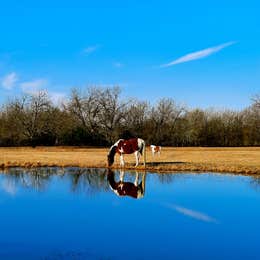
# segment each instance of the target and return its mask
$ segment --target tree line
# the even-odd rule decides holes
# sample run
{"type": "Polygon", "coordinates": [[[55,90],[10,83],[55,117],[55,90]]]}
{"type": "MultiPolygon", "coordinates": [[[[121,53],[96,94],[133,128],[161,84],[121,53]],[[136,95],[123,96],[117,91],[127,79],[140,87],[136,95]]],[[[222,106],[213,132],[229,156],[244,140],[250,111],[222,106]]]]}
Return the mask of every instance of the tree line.
{"type": "Polygon", "coordinates": [[[25,146],[52,145],[95,146],[106,146],[110,145],[120,138],[141,137],[149,144],[156,144],[166,146],[260,146],[260,95],[256,95],[252,98],[250,106],[240,111],[229,110],[199,109],[189,109],[185,106],[177,103],[173,98],[161,98],[157,103],[152,105],[147,101],[142,101],[135,99],[121,97],[121,89],[117,87],[104,88],[100,87],[91,87],[82,92],[76,88],[72,90],[68,99],[59,105],[52,103],[47,91],[40,91],[36,93],[24,95],[9,101],[2,105],[0,112],[0,146],[25,146]]]}

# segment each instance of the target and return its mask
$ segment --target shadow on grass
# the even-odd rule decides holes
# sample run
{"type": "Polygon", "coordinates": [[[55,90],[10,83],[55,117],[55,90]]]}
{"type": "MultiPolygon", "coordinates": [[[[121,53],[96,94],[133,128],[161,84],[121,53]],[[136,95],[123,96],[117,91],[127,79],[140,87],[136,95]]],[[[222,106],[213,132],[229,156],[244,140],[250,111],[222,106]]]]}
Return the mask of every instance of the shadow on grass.
{"type": "Polygon", "coordinates": [[[175,162],[146,162],[146,166],[155,166],[170,165],[185,164],[187,164],[187,162],[177,161],[175,162]]]}

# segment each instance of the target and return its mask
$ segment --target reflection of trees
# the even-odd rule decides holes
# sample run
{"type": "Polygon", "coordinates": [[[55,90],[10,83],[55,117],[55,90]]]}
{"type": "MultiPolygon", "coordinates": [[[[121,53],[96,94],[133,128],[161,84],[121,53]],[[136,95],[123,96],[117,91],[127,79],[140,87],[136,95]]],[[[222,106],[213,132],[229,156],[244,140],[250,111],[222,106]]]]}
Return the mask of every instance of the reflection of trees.
{"type": "Polygon", "coordinates": [[[40,168],[25,169],[21,168],[12,168],[8,169],[5,175],[5,179],[9,186],[15,187],[20,186],[30,189],[34,189],[38,191],[42,191],[46,190],[55,177],[58,181],[64,179],[69,181],[72,192],[84,192],[91,193],[103,190],[108,190],[108,185],[106,179],[106,169],[95,169],[73,168],[44,167],[40,168]]]}
{"type": "MultiPolygon", "coordinates": [[[[109,185],[107,181],[107,169],[89,168],[84,168],[72,167],[68,168],[50,167],[41,167],[39,168],[26,169],[22,168],[12,168],[8,169],[5,175],[5,180],[8,186],[13,188],[21,186],[22,187],[39,191],[45,191],[50,185],[53,181],[64,182],[68,182],[71,192],[93,194],[99,192],[106,191],[110,191],[109,185]]],[[[163,174],[154,174],[159,182],[163,184],[168,184],[174,182],[176,179],[182,177],[178,174],[168,174],[170,173],[163,174]]],[[[124,179],[129,182],[133,182],[137,174],[128,171],[124,179]]],[[[115,170],[115,182],[119,177],[119,172],[115,170]]],[[[260,180],[259,178],[254,181],[260,186],[260,180]]],[[[147,177],[149,178],[149,174],[147,177]]]]}
{"type": "Polygon", "coordinates": [[[158,180],[163,184],[168,184],[173,182],[177,179],[181,177],[180,176],[179,174],[165,173],[161,173],[157,174],[154,175],[156,175],[158,180]]]}
{"type": "Polygon", "coordinates": [[[11,183],[16,186],[19,185],[26,188],[32,188],[36,190],[41,191],[45,190],[49,184],[50,178],[53,174],[57,174],[57,169],[55,168],[36,168],[30,169],[14,168],[10,168],[7,173],[5,177],[8,182],[11,183]]]}
{"type": "Polygon", "coordinates": [[[260,176],[252,176],[250,180],[251,185],[257,190],[260,190],[260,176]]]}
{"type": "Polygon", "coordinates": [[[92,193],[103,190],[108,190],[108,186],[106,178],[106,170],[104,169],[92,168],[70,168],[66,171],[71,174],[68,175],[71,181],[71,190],[74,192],[83,192],[92,193]]]}
{"type": "MultiPolygon", "coordinates": [[[[164,173],[166,174],[158,173],[160,174],[155,174],[158,180],[163,184],[169,184],[177,180],[185,181],[185,177],[186,175],[188,179],[191,173],[189,173],[189,175],[177,173],[164,173]]],[[[257,175],[253,176],[247,177],[250,178],[249,182],[250,184],[255,190],[260,191],[260,175],[257,175]]],[[[198,175],[201,173],[196,173],[194,174],[198,175]]]]}

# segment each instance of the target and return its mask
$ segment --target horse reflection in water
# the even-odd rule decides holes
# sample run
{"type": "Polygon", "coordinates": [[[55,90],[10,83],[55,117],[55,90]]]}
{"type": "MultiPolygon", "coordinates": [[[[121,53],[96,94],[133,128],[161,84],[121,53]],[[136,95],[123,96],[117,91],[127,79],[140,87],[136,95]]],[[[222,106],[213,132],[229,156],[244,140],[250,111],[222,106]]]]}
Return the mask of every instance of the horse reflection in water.
{"type": "Polygon", "coordinates": [[[108,169],[108,173],[107,178],[111,189],[119,196],[129,196],[136,199],[142,198],[144,197],[145,189],[146,173],[141,173],[142,175],[141,182],[139,183],[139,174],[140,173],[136,172],[135,181],[133,182],[125,182],[124,180],[125,172],[122,170],[120,170],[120,176],[119,181],[116,181],[115,174],[112,170],[108,169]]]}

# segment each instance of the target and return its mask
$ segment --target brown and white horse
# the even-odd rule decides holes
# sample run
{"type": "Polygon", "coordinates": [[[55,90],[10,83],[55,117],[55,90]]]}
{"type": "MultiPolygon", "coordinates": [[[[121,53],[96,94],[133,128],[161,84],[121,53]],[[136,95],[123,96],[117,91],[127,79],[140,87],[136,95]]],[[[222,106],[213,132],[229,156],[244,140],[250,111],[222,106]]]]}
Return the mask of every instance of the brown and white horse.
{"type": "Polygon", "coordinates": [[[124,164],[125,164],[123,155],[126,154],[130,154],[134,153],[135,155],[136,163],[135,167],[137,167],[139,163],[140,159],[140,156],[143,155],[144,163],[144,167],[145,165],[146,158],[145,153],[145,142],[143,139],[139,138],[132,138],[127,140],[121,139],[119,139],[116,143],[112,145],[109,151],[107,156],[108,164],[109,168],[114,162],[114,157],[117,152],[120,156],[120,166],[124,168],[124,164]]]}
{"type": "Polygon", "coordinates": [[[142,198],[144,197],[145,189],[146,173],[140,173],[142,174],[142,178],[140,183],[138,183],[139,181],[139,174],[137,171],[134,183],[132,182],[128,182],[124,181],[124,171],[120,170],[120,180],[116,182],[115,173],[109,169],[108,172],[107,179],[110,187],[116,195],[121,196],[128,196],[137,199],[142,198]]]}
{"type": "Polygon", "coordinates": [[[150,146],[153,157],[156,153],[159,155],[160,155],[161,151],[161,146],[151,145],[150,146]]]}

